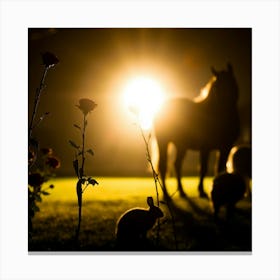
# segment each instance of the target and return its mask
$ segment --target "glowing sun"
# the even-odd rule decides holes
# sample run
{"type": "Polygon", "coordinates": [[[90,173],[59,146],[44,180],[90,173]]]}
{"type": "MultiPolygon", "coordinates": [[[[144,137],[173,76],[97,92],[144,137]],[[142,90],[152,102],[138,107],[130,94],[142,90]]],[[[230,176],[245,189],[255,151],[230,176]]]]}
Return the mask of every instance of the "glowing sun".
{"type": "Polygon", "coordinates": [[[153,118],[156,112],[158,111],[164,100],[164,92],[162,88],[159,83],[155,80],[149,77],[141,76],[142,77],[137,77],[133,79],[128,82],[124,89],[123,96],[124,103],[126,107],[138,115],[140,125],[143,129],[147,130],[152,127],[153,118]]]}

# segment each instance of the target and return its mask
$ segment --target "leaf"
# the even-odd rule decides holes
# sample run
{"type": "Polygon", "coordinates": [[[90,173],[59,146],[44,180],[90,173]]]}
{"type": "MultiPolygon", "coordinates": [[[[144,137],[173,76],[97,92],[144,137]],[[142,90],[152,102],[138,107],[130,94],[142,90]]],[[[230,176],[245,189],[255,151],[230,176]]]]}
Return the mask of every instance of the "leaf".
{"type": "Polygon", "coordinates": [[[97,185],[99,185],[97,181],[95,179],[91,178],[89,180],[88,178],[88,183],[92,185],[92,186],[97,185]]]}
{"type": "Polygon", "coordinates": [[[88,149],[86,152],[93,156],[94,156],[94,153],[92,149],[88,149]]]}
{"type": "Polygon", "coordinates": [[[39,196],[41,195],[36,195],[35,198],[36,201],[41,202],[42,200],[43,199],[39,196]]]}
{"type": "Polygon", "coordinates": [[[73,167],[78,178],[79,178],[79,166],[78,159],[77,159],[73,161],[73,167]]]}
{"type": "Polygon", "coordinates": [[[34,212],[39,212],[40,210],[40,208],[36,205],[34,205],[33,208],[34,212]]]}
{"type": "Polygon", "coordinates": [[[79,125],[75,124],[73,126],[80,130],[81,130],[81,127],[79,125]]]}
{"type": "Polygon", "coordinates": [[[50,193],[45,191],[41,191],[42,194],[45,195],[49,195],[50,193]]]}
{"type": "Polygon", "coordinates": [[[79,149],[79,147],[74,141],[70,140],[69,141],[70,145],[75,148],[78,149],[79,149]]]}
{"type": "Polygon", "coordinates": [[[39,122],[43,120],[48,114],[49,116],[49,112],[44,113],[39,119],[39,122]]]}

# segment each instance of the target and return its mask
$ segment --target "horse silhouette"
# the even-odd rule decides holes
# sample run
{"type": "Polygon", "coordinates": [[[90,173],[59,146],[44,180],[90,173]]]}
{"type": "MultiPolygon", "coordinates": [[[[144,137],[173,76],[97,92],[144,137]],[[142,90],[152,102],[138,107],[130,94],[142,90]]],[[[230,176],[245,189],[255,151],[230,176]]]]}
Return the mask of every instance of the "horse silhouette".
{"type": "Polygon", "coordinates": [[[187,149],[200,151],[200,178],[198,188],[200,197],[208,197],[203,186],[203,180],[207,172],[209,154],[211,150],[219,150],[218,172],[226,170],[226,163],[228,155],[234,143],[238,138],[240,130],[239,118],[237,105],[238,97],[238,86],[234,75],[232,66],[228,62],[226,70],[218,71],[211,67],[213,76],[207,84],[201,94],[196,100],[192,100],[184,98],[176,98],[166,101],[154,119],[154,129],[159,151],[159,171],[162,181],[164,196],[169,197],[165,182],[167,167],[167,148],[170,141],[174,144],[177,150],[175,164],[176,177],[177,177],[178,190],[181,196],[186,196],[181,181],[181,167],[187,149]]]}

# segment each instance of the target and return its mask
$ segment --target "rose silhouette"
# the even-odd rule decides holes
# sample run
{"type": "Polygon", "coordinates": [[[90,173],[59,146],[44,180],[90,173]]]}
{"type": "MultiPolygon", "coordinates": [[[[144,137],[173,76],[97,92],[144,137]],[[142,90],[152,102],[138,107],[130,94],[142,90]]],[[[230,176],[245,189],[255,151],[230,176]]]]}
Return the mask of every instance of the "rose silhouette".
{"type": "Polygon", "coordinates": [[[84,98],[79,100],[79,105],[76,105],[83,113],[85,116],[92,111],[97,107],[97,104],[91,100],[86,98],[84,98]]]}
{"type": "Polygon", "coordinates": [[[39,187],[44,183],[44,179],[42,175],[38,173],[31,173],[33,174],[29,174],[28,179],[28,184],[33,187],[39,187]]]}
{"type": "Polygon", "coordinates": [[[60,161],[55,157],[48,157],[46,161],[46,164],[50,167],[56,169],[60,167],[60,161]]]}
{"type": "Polygon", "coordinates": [[[44,65],[48,68],[54,67],[55,65],[59,63],[59,62],[58,58],[52,53],[50,52],[46,52],[41,54],[43,62],[44,65]]]}

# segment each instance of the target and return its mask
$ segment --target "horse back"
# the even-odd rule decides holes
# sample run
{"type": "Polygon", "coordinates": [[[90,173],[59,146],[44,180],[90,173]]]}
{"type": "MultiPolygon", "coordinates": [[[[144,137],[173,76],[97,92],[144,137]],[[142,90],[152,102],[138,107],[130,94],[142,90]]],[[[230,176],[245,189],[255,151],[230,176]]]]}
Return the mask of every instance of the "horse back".
{"type": "Polygon", "coordinates": [[[210,106],[205,102],[195,102],[189,99],[179,98],[167,100],[155,118],[154,124],[155,134],[158,141],[163,143],[173,142],[177,145],[183,145],[187,148],[194,149],[211,148],[209,149],[219,148],[224,145],[232,145],[239,135],[239,120],[237,108],[226,108],[221,105],[217,107],[210,106]]]}

